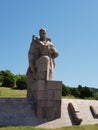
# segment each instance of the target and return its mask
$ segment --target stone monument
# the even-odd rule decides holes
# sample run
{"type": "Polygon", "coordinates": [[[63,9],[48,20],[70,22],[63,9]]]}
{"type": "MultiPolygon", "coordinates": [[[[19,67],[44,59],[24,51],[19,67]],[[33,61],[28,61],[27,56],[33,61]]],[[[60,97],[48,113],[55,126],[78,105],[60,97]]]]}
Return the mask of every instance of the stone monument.
{"type": "Polygon", "coordinates": [[[47,30],[43,28],[42,27],[39,31],[39,36],[41,37],[32,36],[32,39],[28,55],[29,66],[27,71],[28,87],[27,96],[29,100],[34,100],[35,108],[35,113],[37,117],[51,119],[60,117],[61,113],[61,104],[62,86],[62,82],[60,81],[52,81],[55,64],[54,60],[58,55],[58,53],[56,49],[53,44],[52,45],[51,39],[46,36],[47,32],[47,30]]]}

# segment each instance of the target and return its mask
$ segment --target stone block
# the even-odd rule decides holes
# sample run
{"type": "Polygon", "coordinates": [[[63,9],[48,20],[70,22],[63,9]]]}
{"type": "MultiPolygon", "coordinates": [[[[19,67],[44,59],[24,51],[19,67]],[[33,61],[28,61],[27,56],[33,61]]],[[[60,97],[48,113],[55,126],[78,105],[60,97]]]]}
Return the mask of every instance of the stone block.
{"type": "Polygon", "coordinates": [[[36,80],[38,81],[33,81],[32,83],[28,85],[27,92],[27,98],[30,98],[28,99],[34,98],[34,94],[36,98],[36,93],[35,95],[36,91],[45,90],[45,81],[43,80],[36,80]]]}
{"type": "Polygon", "coordinates": [[[34,94],[34,98],[37,100],[42,100],[46,99],[46,93],[47,95],[46,90],[39,90],[41,91],[36,91],[34,94]]]}
{"type": "Polygon", "coordinates": [[[45,90],[46,85],[46,81],[42,80],[38,80],[34,82],[36,82],[36,86],[35,84],[34,89],[38,91],[43,90],[45,90]]]}
{"type": "Polygon", "coordinates": [[[47,89],[46,94],[47,92],[46,97],[47,95],[46,99],[49,100],[53,100],[54,98],[54,90],[48,90],[47,89]]]}
{"type": "Polygon", "coordinates": [[[47,102],[46,100],[37,100],[36,103],[36,107],[41,107],[39,108],[44,107],[45,107],[47,102]]]}
{"type": "Polygon", "coordinates": [[[42,107],[40,108],[41,107],[37,107],[35,113],[35,115],[39,118],[43,118],[43,111],[42,107]]]}
{"type": "Polygon", "coordinates": [[[62,87],[62,82],[60,81],[47,81],[47,89],[53,89],[51,90],[56,89],[60,89],[61,91],[62,87]]]}
{"type": "Polygon", "coordinates": [[[54,119],[55,118],[55,114],[54,107],[47,107],[47,111],[46,118],[49,119],[54,119]]]}
{"type": "Polygon", "coordinates": [[[57,89],[57,90],[54,91],[54,100],[60,100],[62,96],[62,90],[57,89]]]}
{"type": "Polygon", "coordinates": [[[62,82],[60,81],[50,81],[40,80],[36,80],[38,81],[34,81],[34,83],[32,83],[31,87],[32,87],[34,88],[30,90],[34,90],[32,91],[31,92],[33,96],[35,104],[35,108],[36,116],[42,118],[56,118],[60,117],[61,113],[61,103],[62,87],[62,82]]]}
{"type": "Polygon", "coordinates": [[[48,107],[52,107],[50,108],[54,107],[55,104],[53,103],[55,103],[53,99],[52,101],[50,100],[46,100],[46,106],[48,107]]]}
{"type": "Polygon", "coordinates": [[[57,118],[61,117],[61,100],[55,100],[54,107],[55,114],[55,118],[57,118]]]}
{"type": "Polygon", "coordinates": [[[61,90],[62,88],[62,82],[61,81],[57,81],[55,85],[57,87],[55,88],[61,90]]]}

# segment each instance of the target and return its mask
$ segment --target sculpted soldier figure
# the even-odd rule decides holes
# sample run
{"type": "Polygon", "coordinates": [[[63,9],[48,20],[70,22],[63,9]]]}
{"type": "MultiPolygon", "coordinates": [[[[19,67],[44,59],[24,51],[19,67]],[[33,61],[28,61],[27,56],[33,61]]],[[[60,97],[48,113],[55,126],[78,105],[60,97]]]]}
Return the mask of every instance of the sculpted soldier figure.
{"type": "Polygon", "coordinates": [[[53,73],[55,65],[54,61],[54,57],[55,59],[58,55],[58,54],[57,50],[54,47],[51,41],[51,39],[46,37],[47,31],[47,30],[42,28],[42,29],[39,30],[39,36],[41,37],[35,37],[33,34],[32,40],[28,54],[29,64],[29,66],[27,72],[27,76],[28,80],[52,80],[53,78],[53,73]]]}

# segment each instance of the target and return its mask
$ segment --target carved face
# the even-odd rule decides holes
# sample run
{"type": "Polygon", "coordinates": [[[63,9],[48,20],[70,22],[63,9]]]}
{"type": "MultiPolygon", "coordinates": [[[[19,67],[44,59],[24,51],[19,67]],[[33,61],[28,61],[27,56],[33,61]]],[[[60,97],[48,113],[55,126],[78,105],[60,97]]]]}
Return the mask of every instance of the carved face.
{"type": "Polygon", "coordinates": [[[46,33],[43,29],[43,31],[40,31],[40,37],[41,39],[45,39],[46,37],[46,33]]]}
{"type": "Polygon", "coordinates": [[[42,27],[39,31],[40,39],[43,41],[47,40],[46,39],[47,30],[43,28],[42,27]]]}

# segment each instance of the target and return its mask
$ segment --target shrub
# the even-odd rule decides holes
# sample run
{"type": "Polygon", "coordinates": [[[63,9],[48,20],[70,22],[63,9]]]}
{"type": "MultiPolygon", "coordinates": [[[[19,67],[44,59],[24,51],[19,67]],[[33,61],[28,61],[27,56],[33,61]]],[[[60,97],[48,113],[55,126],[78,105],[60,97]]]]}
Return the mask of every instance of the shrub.
{"type": "Polygon", "coordinates": [[[98,100],[98,92],[96,93],[94,93],[93,96],[95,100],[98,100]]]}
{"type": "Polygon", "coordinates": [[[14,87],[15,83],[15,78],[13,72],[12,74],[10,70],[5,70],[7,71],[0,71],[0,75],[2,83],[1,85],[5,87],[14,87]]]}
{"type": "Polygon", "coordinates": [[[64,86],[66,85],[62,84],[62,96],[65,96],[70,95],[71,91],[70,93],[70,87],[68,86],[64,86]]]}
{"type": "Polygon", "coordinates": [[[11,78],[8,77],[4,78],[2,85],[2,86],[7,87],[14,87],[15,83],[15,82],[14,78],[11,78]]]}
{"type": "Polygon", "coordinates": [[[77,88],[70,88],[71,92],[71,96],[72,95],[76,97],[80,97],[80,93],[77,88]]]}
{"type": "Polygon", "coordinates": [[[86,98],[91,97],[93,96],[93,92],[91,88],[90,90],[90,88],[85,86],[86,87],[82,87],[80,84],[78,87],[79,88],[77,88],[80,93],[80,97],[82,98],[86,98]]]}
{"type": "Polygon", "coordinates": [[[19,79],[17,79],[16,84],[16,88],[19,89],[27,89],[27,79],[25,75],[21,75],[19,79]]]}

